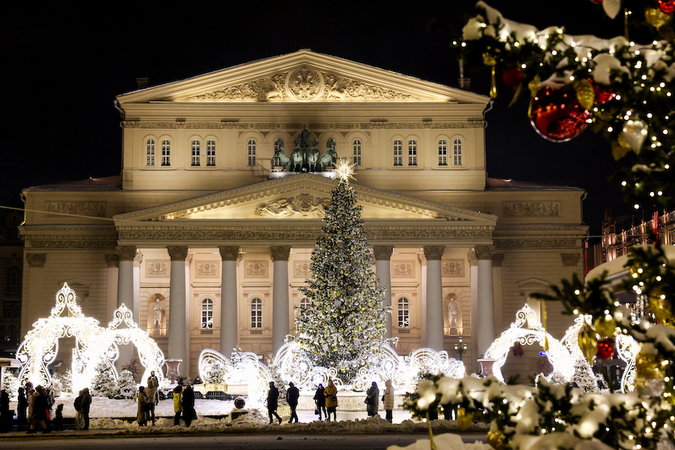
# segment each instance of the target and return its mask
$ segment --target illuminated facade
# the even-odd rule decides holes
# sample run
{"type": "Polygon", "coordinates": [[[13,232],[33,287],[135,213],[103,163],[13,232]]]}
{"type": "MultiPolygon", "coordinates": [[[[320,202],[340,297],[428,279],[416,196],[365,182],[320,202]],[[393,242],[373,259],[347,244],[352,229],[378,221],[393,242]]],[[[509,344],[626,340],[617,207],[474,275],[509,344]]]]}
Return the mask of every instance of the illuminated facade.
{"type": "MultiPolygon", "coordinates": [[[[155,338],[168,359],[184,359],[180,372],[196,377],[201,350],[212,349],[228,354],[234,346],[266,357],[279,349],[286,334],[294,332],[294,308],[304,301],[298,289],[309,276],[310,253],[322,227],[321,214],[334,183],[326,155],[332,150],[356,164],[355,186],[363,212],[367,236],[375,254],[377,276],[387,289],[385,302],[394,308],[388,333],[399,338],[397,351],[404,356],[420,346],[446,351],[452,357],[460,335],[469,348],[463,358],[469,372],[479,370],[475,361],[507,326],[531,294],[583,270],[582,243],[587,228],[581,221],[581,189],[540,186],[488,178],[485,169],[484,111],[489,99],[479,95],[305,50],[119,96],[116,103],[123,116],[122,176],[25,189],[26,220],[20,231],[25,241],[23,281],[22,335],[51,305],[54,288],[65,282],[75,289],[85,314],[104,321],[123,303],[130,307],[139,324],[155,338]],[[316,158],[294,163],[292,155],[304,135],[316,158]]],[[[549,333],[560,338],[573,322],[549,305],[549,333]]],[[[525,361],[507,362],[503,369],[538,373],[537,356],[525,354],[525,361]]]]}

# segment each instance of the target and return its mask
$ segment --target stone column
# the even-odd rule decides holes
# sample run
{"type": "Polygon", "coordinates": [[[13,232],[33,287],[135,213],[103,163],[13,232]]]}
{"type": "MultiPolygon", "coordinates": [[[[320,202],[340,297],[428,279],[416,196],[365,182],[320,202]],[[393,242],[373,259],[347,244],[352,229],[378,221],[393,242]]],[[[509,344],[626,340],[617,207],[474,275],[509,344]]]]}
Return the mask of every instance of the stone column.
{"type": "Polygon", "coordinates": [[[141,266],[143,259],[143,254],[138,250],[133,262],[133,300],[132,305],[127,305],[132,311],[134,320],[136,323],[140,323],[140,288],[141,270],[141,266]]]}
{"type": "Polygon", "coordinates": [[[239,246],[221,246],[219,249],[222,260],[221,283],[220,351],[224,356],[229,357],[234,349],[238,347],[238,318],[237,277],[237,259],[239,255],[239,246]]]}
{"type": "MultiPolygon", "coordinates": [[[[186,330],[186,305],[185,262],[188,252],[188,247],[184,246],[166,247],[171,260],[170,279],[169,325],[168,358],[186,361],[187,357],[185,350],[186,330]]],[[[184,368],[182,366],[179,371],[184,372],[184,368]]]]}
{"type": "MultiPolygon", "coordinates": [[[[465,365],[470,364],[467,370],[476,373],[480,373],[480,367],[477,361],[478,349],[477,330],[477,326],[479,318],[478,312],[477,293],[477,286],[478,260],[475,253],[475,249],[472,248],[468,253],[467,257],[470,267],[470,298],[471,304],[470,313],[471,347],[470,360],[469,357],[464,359],[465,365]]],[[[464,332],[466,335],[466,326],[464,323],[464,332]]]]}
{"type": "Polygon", "coordinates": [[[494,322],[494,293],[493,289],[492,256],[494,252],[494,246],[484,245],[478,245],[474,247],[478,261],[477,270],[477,297],[478,319],[476,329],[477,344],[479,357],[484,354],[495,339],[494,322]]]}
{"type": "MultiPolygon", "coordinates": [[[[24,336],[41,314],[47,315],[49,310],[53,305],[53,303],[41,304],[42,298],[50,298],[43,295],[44,279],[44,268],[46,261],[47,253],[26,253],[26,259],[29,269],[28,277],[29,283],[29,294],[27,300],[23,302],[21,319],[22,325],[21,336],[24,336]]],[[[53,292],[50,295],[53,302],[53,292]]]]}
{"type": "Polygon", "coordinates": [[[427,291],[427,306],[426,317],[427,339],[427,347],[437,351],[444,350],[443,308],[442,295],[442,280],[441,259],[445,249],[445,246],[424,246],[424,253],[427,260],[427,273],[426,277],[427,291]]]}
{"type": "MultiPolygon", "coordinates": [[[[124,246],[122,247],[117,247],[116,252],[119,257],[118,289],[117,292],[117,309],[124,303],[133,313],[133,299],[134,295],[133,272],[133,265],[137,252],[136,246],[124,246]]],[[[133,317],[137,320],[139,318],[133,317]]]]}
{"type": "Polygon", "coordinates": [[[285,338],[289,332],[289,292],[288,269],[288,260],[291,248],[287,246],[272,246],[270,249],[273,262],[273,352],[276,356],[277,351],[285,344],[285,338]]]}
{"type": "Polygon", "coordinates": [[[503,304],[503,297],[502,266],[505,255],[504,253],[497,253],[492,255],[493,278],[494,294],[494,309],[495,331],[495,336],[499,336],[504,329],[505,331],[503,304]]]}
{"type": "MultiPolygon", "coordinates": [[[[117,300],[119,257],[117,254],[106,254],[105,259],[107,266],[106,314],[105,318],[112,318],[114,309],[116,308],[117,300]]],[[[133,318],[138,321],[137,317],[133,318]]]]}
{"type": "MultiPolygon", "coordinates": [[[[380,287],[384,288],[385,290],[382,304],[383,308],[391,307],[391,276],[390,261],[393,250],[393,246],[377,246],[372,248],[376,262],[376,275],[378,279],[380,287]]],[[[387,338],[392,338],[392,316],[387,314],[386,325],[386,331],[384,337],[387,338]]]]}

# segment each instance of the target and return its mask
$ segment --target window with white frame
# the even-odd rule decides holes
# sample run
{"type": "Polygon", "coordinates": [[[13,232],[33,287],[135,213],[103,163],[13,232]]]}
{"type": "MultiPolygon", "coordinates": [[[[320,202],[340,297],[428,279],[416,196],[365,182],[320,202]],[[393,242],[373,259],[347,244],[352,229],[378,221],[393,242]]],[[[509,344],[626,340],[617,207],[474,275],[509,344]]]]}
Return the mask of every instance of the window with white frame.
{"type": "Polygon", "coordinates": [[[200,166],[201,148],[200,141],[198,140],[193,140],[191,146],[191,165],[194,166],[200,166]]]}
{"type": "Polygon", "coordinates": [[[155,150],[156,148],[154,139],[148,139],[146,143],[146,166],[155,166],[155,150]]]}
{"type": "Polygon", "coordinates": [[[415,139],[411,139],[408,143],[408,158],[409,156],[408,165],[411,166],[416,166],[417,164],[417,142],[415,139]]]}
{"type": "Polygon", "coordinates": [[[402,141],[400,140],[395,140],[393,149],[394,151],[394,166],[401,166],[403,165],[402,161],[402,141]]]}
{"type": "Polygon", "coordinates": [[[254,298],[251,302],[251,329],[262,329],[262,301],[258,298],[254,298]]]}
{"type": "Polygon", "coordinates": [[[207,298],[202,301],[201,306],[201,329],[213,329],[213,301],[207,298]]]}
{"type": "Polygon", "coordinates": [[[207,166],[215,166],[216,150],[216,145],[214,140],[211,140],[207,141],[207,154],[206,152],[207,160],[207,166]]]}
{"type": "Polygon", "coordinates": [[[453,145],[453,165],[455,166],[459,166],[463,165],[462,158],[462,140],[458,138],[454,140],[453,145]]]}
{"type": "Polygon", "coordinates": [[[362,166],[362,143],[359,139],[355,139],[353,142],[353,163],[358,166],[362,166]]]}
{"type": "Polygon", "coordinates": [[[250,166],[255,166],[257,162],[257,144],[255,140],[253,139],[249,139],[247,143],[247,165],[250,166]]]}
{"type": "Polygon", "coordinates": [[[305,309],[309,307],[311,303],[309,299],[307,297],[303,297],[300,302],[300,308],[304,310],[305,309]]]}
{"type": "Polygon", "coordinates": [[[398,328],[409,328],[410,324],[410,316],[409,303],[408,299],[404,298],[400,298],[398,301],[398,328]]]}
{"type": "Polygon", "coordinates": [[[438,141],[438,165],[441,166],[447,166],[447,143],[445,139],[442,139],[438,141]]]}
{"type": "Polygon", "coordinates": [[[283,140],[279,138],[275,141],[274,146],[274,152],[275,156],[273,158],[273,166],[281,166],[282,164],[281,159],[278,155],[277,157],[278,153],[279,152],[284,150],[284,144],[283,140]]]}
{"type": "Polygon", "coordinates": [[[163,139],[161,146],[162,162],[161,166],[170,166],[170,157],[171,145],[169,140],[165,139],[164,141],[163,139]]]}

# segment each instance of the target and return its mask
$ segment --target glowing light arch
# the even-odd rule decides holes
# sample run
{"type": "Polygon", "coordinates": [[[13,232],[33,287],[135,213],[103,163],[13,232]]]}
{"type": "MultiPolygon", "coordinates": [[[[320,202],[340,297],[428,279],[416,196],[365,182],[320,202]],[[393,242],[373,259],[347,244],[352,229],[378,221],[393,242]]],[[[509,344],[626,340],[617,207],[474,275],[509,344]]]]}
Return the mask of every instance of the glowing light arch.
{"type": "Polygon", "coordinates": [[[551,378],[555,375],[560,375],[568,381],[572,379],[574,372],[574,362],[567,348],[545,331],[541,323],[537,321],[535,311],[527,304],[516,313],[516,321],[495,340],[485,353],[485,358],[495,360],[493,367],[493,375],[501,381],[505,382],[501,369],[504,364],[511,349],[517,343],[524,345],[532,345],[536,342],[544,348],[547,339],[549,348],[546,355],[554,370],[547,378],[551,378]]]}

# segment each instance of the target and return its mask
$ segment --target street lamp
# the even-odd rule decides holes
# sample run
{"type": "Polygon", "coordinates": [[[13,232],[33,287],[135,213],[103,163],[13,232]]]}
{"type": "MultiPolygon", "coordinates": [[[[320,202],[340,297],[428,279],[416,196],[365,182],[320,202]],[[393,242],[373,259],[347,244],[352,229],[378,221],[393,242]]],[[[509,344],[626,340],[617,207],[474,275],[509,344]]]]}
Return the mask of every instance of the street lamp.
{"type": "Polygon", "coordinates": [[[459,342],[455,344],[455,352],[459,354],[459,358],[461,362],[462,361],[463,353],[464,355],[467,351],[467,346],[466,344],[462,342],[462,337],[460,335],[459,339],[459,342]]]}

